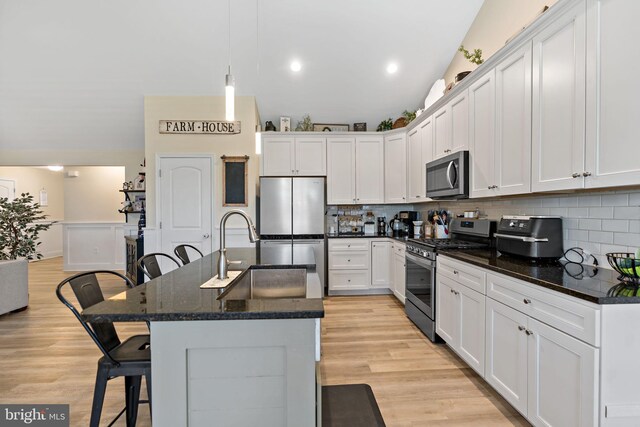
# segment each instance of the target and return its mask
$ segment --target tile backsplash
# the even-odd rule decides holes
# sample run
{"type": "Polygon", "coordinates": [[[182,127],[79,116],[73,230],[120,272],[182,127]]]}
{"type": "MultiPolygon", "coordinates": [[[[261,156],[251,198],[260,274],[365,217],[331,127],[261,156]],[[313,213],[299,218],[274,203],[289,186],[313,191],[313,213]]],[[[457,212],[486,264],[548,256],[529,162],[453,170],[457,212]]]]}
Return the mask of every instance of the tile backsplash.
{"type": "Polygon", "coordinates": [[[413,206],[425,217],[428,210],[437,207],[446,208],[454,214],[460,214],[467,210],[480,209],[481,214],[492,219],[498,219],[503,215],[558,215],[563,217],[564,249],[577,246],[584,249],[596,256],[600,265],[604,267],[609,267],[605,254],[609,252],[635,252],[640,245],[640,190],[633,191],[612,191],[597,193],[585,193],[561,195],[550,195],[493,199],[478,199],[459,201],[444,201],[423,203],[413,206]]]}

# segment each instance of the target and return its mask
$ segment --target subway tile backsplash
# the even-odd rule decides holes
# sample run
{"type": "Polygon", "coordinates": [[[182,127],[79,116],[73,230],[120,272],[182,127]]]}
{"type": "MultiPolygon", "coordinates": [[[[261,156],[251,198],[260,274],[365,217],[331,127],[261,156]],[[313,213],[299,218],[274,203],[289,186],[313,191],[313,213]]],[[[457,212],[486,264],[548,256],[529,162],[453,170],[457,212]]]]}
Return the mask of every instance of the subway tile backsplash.
{"type": "Polygon", "coordinates": [[[415,209],[420,211],[424,218],[429,209],[446,208],[455,214],[460,214],[466,210],[474,210],[477,206],[483,215],[493,219],[498,219],[503,215],[558,215],[563,217],[564,239],[565,249],[576,246],[584,249],[596,256],[600,265],[604,267],[609,267],[605,254],[609,252],[635,252],[640,246],[640,191],[635,189],[631,191],[611,191],[598,193],[536,196],[493,199],[479,199],[460,201],[448,201],[432,202],[414,205],[415,209]]]}

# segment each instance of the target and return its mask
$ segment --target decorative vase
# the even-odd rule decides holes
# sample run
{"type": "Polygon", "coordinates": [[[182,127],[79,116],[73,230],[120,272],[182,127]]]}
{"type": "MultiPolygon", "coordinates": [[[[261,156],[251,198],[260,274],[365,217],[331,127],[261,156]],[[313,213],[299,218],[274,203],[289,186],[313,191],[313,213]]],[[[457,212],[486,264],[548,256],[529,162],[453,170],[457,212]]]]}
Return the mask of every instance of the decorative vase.
{"type": "Polygon", "coordinates": [[[276,131],[276,127],[275,126],[272,122],[273,121],[266,121],[265,124],[265,131],[276,131]]]}

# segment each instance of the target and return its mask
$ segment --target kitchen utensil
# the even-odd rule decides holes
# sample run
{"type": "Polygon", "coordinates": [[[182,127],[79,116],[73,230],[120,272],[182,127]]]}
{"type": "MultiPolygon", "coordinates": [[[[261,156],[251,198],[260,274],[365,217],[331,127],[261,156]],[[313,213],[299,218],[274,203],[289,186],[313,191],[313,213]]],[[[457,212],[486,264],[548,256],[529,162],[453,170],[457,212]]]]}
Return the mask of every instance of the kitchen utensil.
{"type": "Polygon", "coordinates": [[[413,221],[414,229],[414,236],[415,238],[419,238],[420,237],[422,233],[422,229],[423,221],[413,221]]]}

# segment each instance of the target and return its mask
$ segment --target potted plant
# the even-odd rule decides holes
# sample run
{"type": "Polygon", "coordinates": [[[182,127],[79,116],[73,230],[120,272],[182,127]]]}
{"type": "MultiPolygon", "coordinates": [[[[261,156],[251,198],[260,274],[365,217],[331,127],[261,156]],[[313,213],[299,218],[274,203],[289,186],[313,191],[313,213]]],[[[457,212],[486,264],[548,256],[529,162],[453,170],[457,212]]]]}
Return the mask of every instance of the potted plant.
{"type": "Polygon", "coordinates": [[[33,196],[28,193],[24,193],[10,202],[7,198],[0,198],[0,314],[25,308],[28,304],[28,273],[27,266],[28,260],[41,259],[42,255],[38,252],[39,240],[38,242],[39,233],[49,229],[50,225],[38,222],[46,219],[38,203],[34,202],[33,196]]]}
{"type": "MultiPolygon", "coordinates": [[[[477,65],[481,65],[484,61],[482,58],[482,49],[474,49],[473,53],[470,53],[467,49],[466,50],[462,44],[457,51],[461,52],[466,59],[473,64],[477,65]]],[[[459,82],[472,72],[470,71],[465,71],[457,74],[455,78],[455,83],[459,82]]]]}

